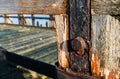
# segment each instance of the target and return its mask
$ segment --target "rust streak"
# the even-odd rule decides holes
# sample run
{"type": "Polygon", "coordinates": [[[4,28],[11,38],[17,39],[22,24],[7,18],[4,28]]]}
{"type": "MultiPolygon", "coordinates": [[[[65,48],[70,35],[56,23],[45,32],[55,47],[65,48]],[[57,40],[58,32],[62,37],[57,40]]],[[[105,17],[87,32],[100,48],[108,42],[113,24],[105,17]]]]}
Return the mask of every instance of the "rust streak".
{"type": "Polygon", "coordinates": [[[109,79],[119,79],[120,78],[120,74],[115,70],[113,70],[109,73],[108,78],[109,79]]]}
{"type": "Polygon", "coordinates": [[[100,74],[100,64],[99,59],[97,54],[93,52],[93,48],[90,49],[90,53],[91,57],[90,55],[91,59],[91,66],[92,72],[94,76],[99,76],[100,74]]]}

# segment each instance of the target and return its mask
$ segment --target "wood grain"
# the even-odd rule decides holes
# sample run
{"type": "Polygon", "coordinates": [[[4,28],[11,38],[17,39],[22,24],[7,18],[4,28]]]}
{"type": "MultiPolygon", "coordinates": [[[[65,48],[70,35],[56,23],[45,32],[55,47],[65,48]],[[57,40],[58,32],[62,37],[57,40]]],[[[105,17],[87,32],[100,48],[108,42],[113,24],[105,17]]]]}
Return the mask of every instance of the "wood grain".
{"type": "Polygon", "coordinates": [[[114,77],[113,79],[118,79],[120,78],[120,52],[119,54],[120,50],[120,35],[119,37],[120,31],[120,21],[114,17],[109,15],[96,15],[92,17],[92,25],[93,35],[92,37],[93,51],[94,49],[93,53],[93,57],[91,58],[95,59],[95,54],[97,59],[98,60],[92,60],[94,61],[92,62],[97,61],[95,62],[99,64],[95,64],[98,66],[94,66],[99,68],[96,70],[101,70],[99,71],[105,78],[106,79],[111,79],[113,78],[109,78],[107,77],[110,75],[112,77],[112,74],[114,77]],[[114,75],[115,73],[116,77],[114,75]]]}
{"type": "Polygon", "coordinates": [[[69,57],[68,46],[69,35],[68,20],[68,16],[66,15],[57,15],[55,16],[56,28],[57,37],[58,51],[58,57],[59,63],[62,68],[68,68],[69,64],[69,59],[68,61],[69,57]]]}
{"type": "Polygon", "coordinates": [[[39,13],[42,14],[65,14],[66,12],[66,0],[44,0],[46,1],[42,0],[1,0],[0,3],[0,14],[16,13],[23,14],[28,14],[26,13],[31,14],[39,13]]]}
{"type": "Polygon", "coordinates": [[[80,72],[89,72],[89,68],[90,70],[89,65],[90,67],[89,58],[89,50],[88,52],[89,48],[87,44],[86,47],[87,45],[87,48],[84,53],[84,55],[80,56],[75,53],[77,52],[73,50],[72,47],[75,47],[80,48],[76,46],[81,46],[76,44],[77,43],[72,43],[72,40],[75,40],[75,38],[82,37],[84,40],[85,42],[85,40],[90,41],[90,33],[91,35],[90,30],[90,0],[70,0],[70,15],[69,13],[70,17],[70,44],[69,48],[70,52],[70,67],[73,71],[80,72]]]}

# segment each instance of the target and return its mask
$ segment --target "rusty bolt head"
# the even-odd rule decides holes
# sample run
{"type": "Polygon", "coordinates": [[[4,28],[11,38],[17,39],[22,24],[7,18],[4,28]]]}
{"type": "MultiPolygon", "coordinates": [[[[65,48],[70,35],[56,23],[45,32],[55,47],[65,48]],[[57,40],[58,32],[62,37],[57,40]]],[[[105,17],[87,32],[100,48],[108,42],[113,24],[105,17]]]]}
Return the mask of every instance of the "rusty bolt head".
{"type": "Polygon", "coordinates": [[[84,53],[84,49],[86,48],[86,44],[83,38],[82,37],[79,37],[75,38],[75,39],[71,41],[72,47],[72,48],[78,55],[82,56],[84,53]]]}

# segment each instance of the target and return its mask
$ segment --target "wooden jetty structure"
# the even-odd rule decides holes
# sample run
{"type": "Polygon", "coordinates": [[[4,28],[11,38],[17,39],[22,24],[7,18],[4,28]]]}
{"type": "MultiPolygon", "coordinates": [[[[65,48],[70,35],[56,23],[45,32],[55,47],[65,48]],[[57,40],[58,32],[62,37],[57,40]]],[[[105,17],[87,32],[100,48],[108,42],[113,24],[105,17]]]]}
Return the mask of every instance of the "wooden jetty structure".
{"type": "MultiPolygon", "coordinates": [[[[58,61],[55,66],[48,64],[22,56],[14,54],[2,49],[0,50],[2,54],[3,60],[7,59],[7,60],[16,64],[43,74],[53,78],[56,79],[119,79],[120,77],[120,35],[119,37],[120,31],[120,1],[118,0],[1,0],[0,5],[0,13],[1,15],[5,15],[5,19],[7,14],[17,14],[21,15],[26,14],[47,14],[54,15],[55,24],[57,37],[58,61]]],[[[23,18],[22,18],[20,23],[21,23],[24,16],[22,16],[23,18]]],[[[34,18],[33,21],[33,26],[34,24],[34,18]]]]}

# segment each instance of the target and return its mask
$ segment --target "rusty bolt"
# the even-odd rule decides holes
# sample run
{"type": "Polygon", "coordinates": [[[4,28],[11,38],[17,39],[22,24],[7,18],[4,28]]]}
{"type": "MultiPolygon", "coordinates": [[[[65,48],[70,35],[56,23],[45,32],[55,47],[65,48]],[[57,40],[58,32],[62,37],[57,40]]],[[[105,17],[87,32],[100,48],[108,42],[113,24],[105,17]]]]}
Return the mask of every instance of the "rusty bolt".
{"type": "Polygon", "coordinates": [[[86,47],[86,43],[82,37],[79,37],[75,38],[75,39],[71,41],[72,47],[72,48],[78,55],[82,56],[84,53],[84,51],[86,47]]]}

